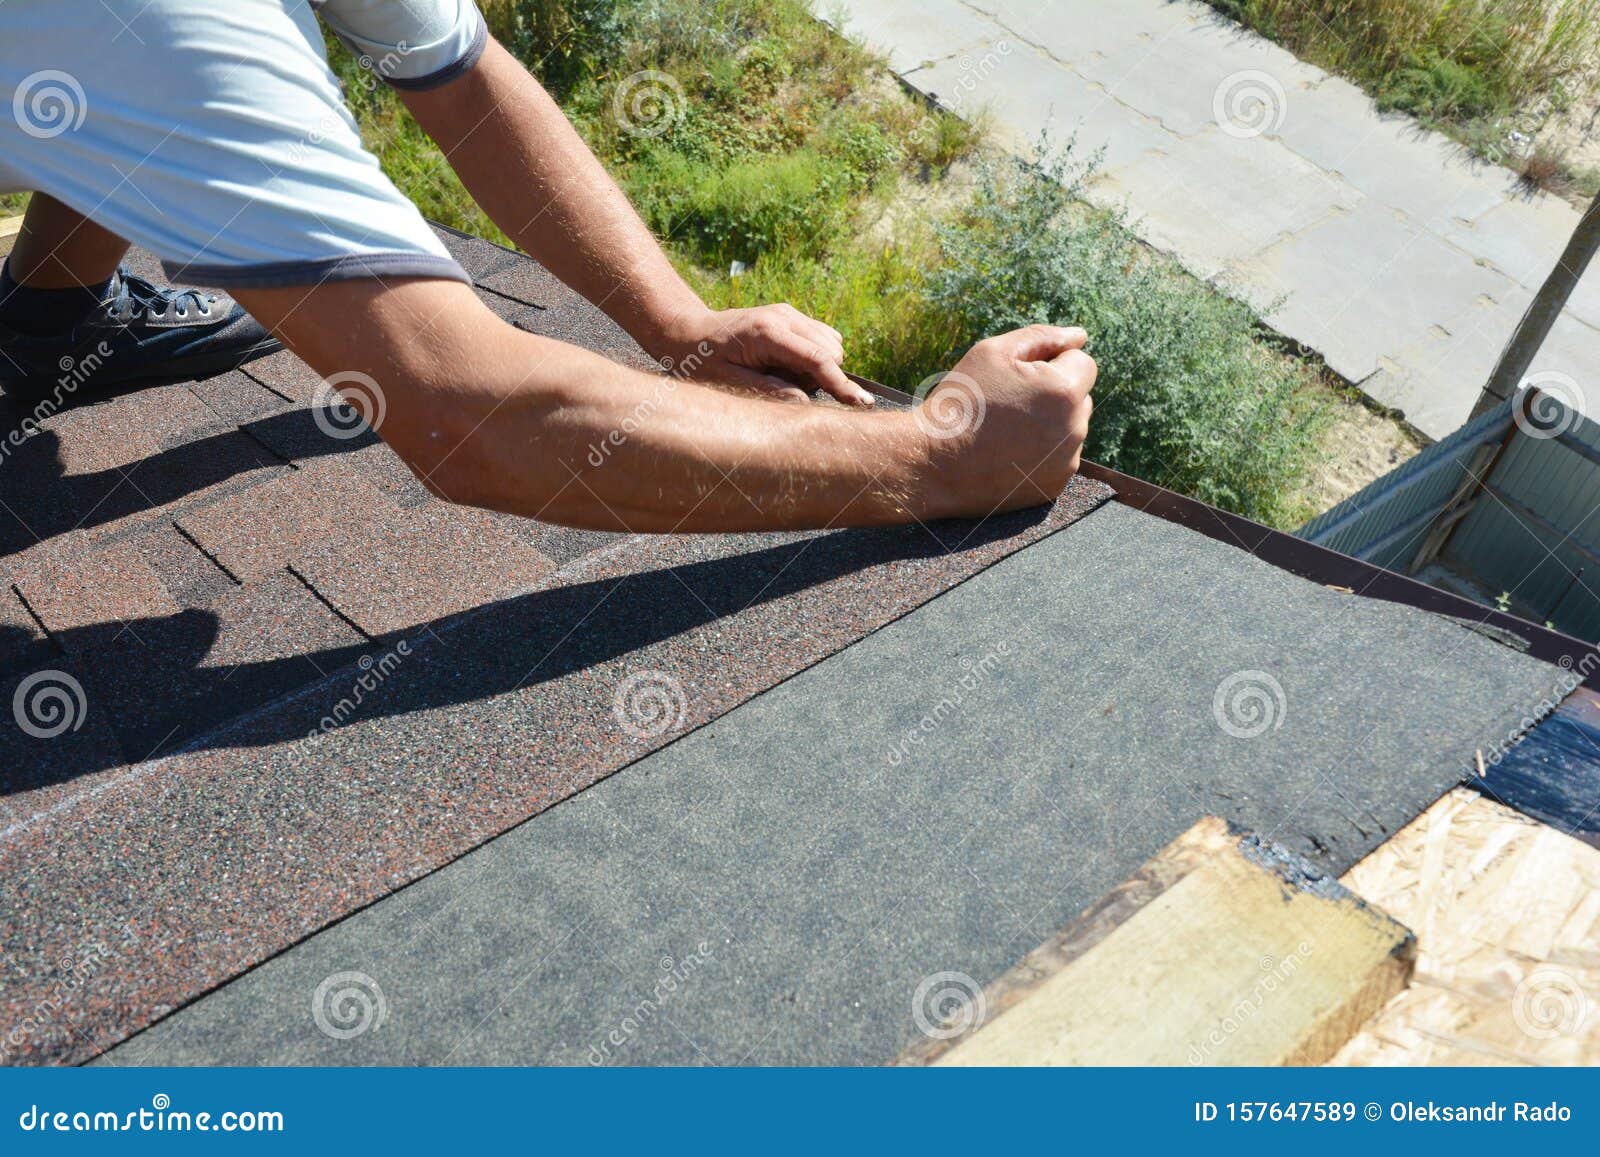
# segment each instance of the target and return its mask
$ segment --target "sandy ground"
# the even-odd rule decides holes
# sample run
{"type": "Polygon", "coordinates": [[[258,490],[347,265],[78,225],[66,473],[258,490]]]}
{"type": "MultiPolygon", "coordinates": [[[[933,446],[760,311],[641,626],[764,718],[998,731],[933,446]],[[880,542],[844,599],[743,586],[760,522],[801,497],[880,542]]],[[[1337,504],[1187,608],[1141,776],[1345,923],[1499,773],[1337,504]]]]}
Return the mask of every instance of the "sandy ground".
{"type": "Polygon", "coordinates": [[[1309,477],[1304,491],[1308,504],[1314,513],[1322,512],[1353,494],[1415,455],[1420,447],[1398,422],[1382,416],[1358,402],[1340,401],[1338,415],[1324,442],[1324,459],[1309,477]]]}

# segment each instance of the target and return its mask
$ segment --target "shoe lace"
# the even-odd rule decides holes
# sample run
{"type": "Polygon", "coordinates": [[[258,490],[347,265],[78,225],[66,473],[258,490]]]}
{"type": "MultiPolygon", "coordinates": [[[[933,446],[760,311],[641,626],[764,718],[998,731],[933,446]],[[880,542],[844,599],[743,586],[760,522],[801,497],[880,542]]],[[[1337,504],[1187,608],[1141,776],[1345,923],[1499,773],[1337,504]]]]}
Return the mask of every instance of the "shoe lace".
{"type": "Polygon", "coordinates": [[[179,320],[186,320],[191,310],[202,317],[209,317],[218,296],[196,289],[180,289],[169,287],[159,287],[145,279],[119,269],[114,281],[111,294],[105,303],[109,314],[124,323],[147,315],[156,320],[164,319],[170,309],[179,320]]]}

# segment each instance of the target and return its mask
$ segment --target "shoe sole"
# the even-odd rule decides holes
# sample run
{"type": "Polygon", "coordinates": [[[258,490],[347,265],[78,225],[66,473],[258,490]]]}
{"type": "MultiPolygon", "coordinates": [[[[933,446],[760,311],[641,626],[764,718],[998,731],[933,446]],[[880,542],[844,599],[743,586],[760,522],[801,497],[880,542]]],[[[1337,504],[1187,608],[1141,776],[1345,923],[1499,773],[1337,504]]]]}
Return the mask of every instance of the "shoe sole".
{"type": "MultiPolygon", "coordinates": [[[[168,363],[134,374],[82,383],[82,398],[91,398],[106,395],[128,386],[144,388],[201,380],[228,372],[252,361],[279,351],[285,347],[275,338],[268,337],[245,349],[207,357],[186,358],[177,363],[168,363]]],[[[55,395],[61,387],[59,378],[32,377],[0,381],[7,397],[26,402],[39,402],[55,395]]],[[[75,389],[61,401],[62,409],[81,399],[73,397],[79,391],[75,389]]]]}

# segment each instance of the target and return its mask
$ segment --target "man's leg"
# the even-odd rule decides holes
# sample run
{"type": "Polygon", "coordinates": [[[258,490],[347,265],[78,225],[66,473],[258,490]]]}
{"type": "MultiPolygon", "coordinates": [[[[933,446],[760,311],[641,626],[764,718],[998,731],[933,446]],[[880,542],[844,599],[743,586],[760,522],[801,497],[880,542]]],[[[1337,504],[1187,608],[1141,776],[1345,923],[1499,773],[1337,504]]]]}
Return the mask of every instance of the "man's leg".
{"type": "Polygon", "coordinates": [[[111,280],[129,247],[127,242],[53,198],[37,192],[31,198],[21,229],[7,263],[11,279],[20,286],[36,289],[104,288],[111,280]]]}
{"type": "Polygon", "coordinates": [[[152,285],[120,268],[129,243],[51,196],[35,192],[12,252],[0,269],[0,384],[8,394],[32,401],[50,398],[62,405],[69,395],[88,395],[128,384],[210,376],[282,347],[238,306],[219,295],[152,285]]]}

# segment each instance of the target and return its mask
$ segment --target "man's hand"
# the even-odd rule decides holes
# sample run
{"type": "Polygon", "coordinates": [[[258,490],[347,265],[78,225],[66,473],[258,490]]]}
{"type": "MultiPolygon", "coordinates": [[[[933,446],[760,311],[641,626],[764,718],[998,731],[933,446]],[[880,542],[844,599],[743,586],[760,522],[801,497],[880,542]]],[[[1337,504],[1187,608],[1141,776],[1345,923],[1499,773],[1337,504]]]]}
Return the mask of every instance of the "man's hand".
{"type": "Polygon", "coordinates": [[[927,438],[935,483],[930,494],[933,516],[979,514],[1018,509],[1054,500],[1078,468],[1093,406],[1089,395],[1097,376],[1097,364],[1083,349],[1088,337],[1081,328],[1034,325],[978,342],[926,398],[916,415],[927,438]]]}
{"type": "Polygon", "coordinates": [[[848,405],[871,406],[874,396],[850,380],[841,370],[844,352],[840,333],[785,303],[721,311],[699,310],[677,319],[650,352],[694,379],[746,387],[798,401],[807,401],[809,389],[819,388],[848,405]]]}

